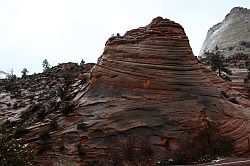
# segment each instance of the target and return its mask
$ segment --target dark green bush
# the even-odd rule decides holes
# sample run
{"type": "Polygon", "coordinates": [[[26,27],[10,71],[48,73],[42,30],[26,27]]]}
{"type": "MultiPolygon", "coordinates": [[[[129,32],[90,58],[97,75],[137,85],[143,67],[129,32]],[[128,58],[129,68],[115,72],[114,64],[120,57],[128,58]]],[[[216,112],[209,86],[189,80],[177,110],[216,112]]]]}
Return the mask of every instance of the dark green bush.
{"type": "Polygon", "coordinates": [[[155,165],[155,163],[153,159],[154,157],[154,149],[153,151],[152,146],[146,139],[140,138],[142,139],[137,139],[133,136],[129,136],[125,139],[121,139],[117,142],[113,142],[106,150],[104,153],[104,155],[97,160],[90,162],[89,165],[102,166],[100,165],[111,166],[124,166],[128,165],[135,166],[148,166],[155,165]]]}
{"type": "Polygon", "coordinates": [[[65,116],[74,111],[75,109],[75,105],[73,104],[68,104],[68,103],[64,106],[63,111],[62,111],[65,116]]]}
{"type": "Polygon", "coordinates": [[[77,130],[85,131],[87,127],[87,124],[83,123],[78,123],[77,126],[77,130]]]}
{"type": "Polygon", "coordinates": [[[65,147],[64,144],[61,144],[58,149],[61,151],[67,150],[66,149],[65,147]]]}
{"type": "Polygon", "coordinates": [[[21,138],[23,135],[27,133],[27,129],[22,126],[18,126],[14,134],[14,137],[17,138],[21,138]]]}
{"type": "Polygon", "coordinates": [[[230,75],[232,74],[231,70],[227,67],[229,66],[227,60],[224,56],[224,54],[223,56],[219,50],[218,52],[218,48],[215,53],[211,52],[206,52],[204,53],[205,57],[202,61],[209,65],[210,66],[212,71],[218,71],[218,73],[220,77],[229,81],[230,81],[230,77],[226,75],[230,75]],[[227,73],[225,74],[223,76],[223,73],[227,73]]]}
{"type": "Polygon", "coordinates": [[[75,77],[75,73],[74,75],[71,71],[68,71],[64,73],[63,76],[65,85],[68,86],[73,82],[76,76],[75,77]]]}
{"type": "Polygon", "coordinates": [[[49,127],[51,127],[49,128],[53,130],[58,129],[58,124],[56,120],[54,120],[50,123],[49,127]]]}
{"type": "Polygon", "coordinates": [[[152,158],[150,157],[154,156],[154,150],[152,148],[150,143],[144,139],[145,140],[142,140],[140,148],[141,148],[141,155],[145,157],[146,158],[152,158]]]}
{"type": "Polygon", "coordinates": [[[57,110],[60,106],[60,102],[58,102],[54,100],[50,102],[50,106],[52,110],[57,110]]]}
{"type": "Polygon", "coordinates": [[[50,135],[49,131],[46,131],[42,133],[39,137],[39,139],[44,140],[42,141],[46,141],[50,139],[51,139],[51,135],[50,135]]]}
{"type": "Polygon", "coordinates": [[[9,136],[9,132],[6,128],[5,126],[1,126],[0,129],[0,165],[3,166],[28,166],[32,165],[32,160],[33,154],[32,156],[32,151],[18,140],[14,138],[9,136]]]}
{"type": "Polygon", "coordinates": [[[37,118],[39,121],[45,119],[45,118],[47,115],[46,111],[44,110],[40,110],[37,114],[37,118]]]}
{"type": "Polygon", "coordinates": [[[234,140],[228,137],[226,137],[224,136],[217,140],[217,141],[213,146],[213,150],[212,148],[213,153],[217,156],[224,157],[229,156],[233,153],[234,149],[234,140]]]}
{"type": "Polygon", "coordinates": [[[83,146],[82,146],[79,144],[77,144],[77,148],[78,154],[80,157],[84,157],[86,155],[86,151],[83,146]]]}
{"type": "Polygon", "coordinates": [[[40,109],[40,105],[38,104],[33,104],[31,107],[31,111],[34,112],[35,112],[40,109]]]}
{"type": "Polygon", "coordinates": [[[51,150],[51,145],[47,143],[46,143],[39,145],[37,150],[36,153],[38,155],[40,155],[49,150],[51,150]]]}
{"type": "Polygon", "coordinates": [[[14,92],[18,90],[18,87],[15,83],[11,82],[5,86],[5,90],[7,91],[14,92]]]}
{"type": "Polygon", "coordinates": [[[62,101],[66,99],[67,94],[65,90],[63,88],[59,88],[58,93],[59,96],[62,101]]]}
{"type": "Polygon", "coordinates": [[[198,163],[203,163],[210,162],[218,157],[222,157],[229,156],[233,153],[234,149],[234,140],[228,137],[224,136],[221,135],[216,125],[212,122],[207,122],[207,124],[204,129],[200,131],[196,137],[192,142],[186,142],[181,149],[167,154],[165,158],[159,160],[158,165],[158,166],[175,165],[182,165],[198,163]]]}

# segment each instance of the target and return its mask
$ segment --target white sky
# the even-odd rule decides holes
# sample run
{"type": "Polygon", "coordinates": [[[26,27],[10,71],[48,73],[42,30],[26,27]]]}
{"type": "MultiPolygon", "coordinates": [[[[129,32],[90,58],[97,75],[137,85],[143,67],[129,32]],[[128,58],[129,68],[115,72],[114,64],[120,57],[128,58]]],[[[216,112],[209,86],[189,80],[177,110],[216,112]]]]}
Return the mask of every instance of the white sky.
{"type": "Polygon", "coordinates": [[[198,55],[200,49],[209,28],[215,24],[223,20],[226,14],[228,14],[233,7],[240,6],[250,8],[250,0],[122,0],[26,0],[0,0],[0,69],[9,73],[12,68],[15,74],[20,75],[21,70],[25,67],[32,73],[38,73],[42,71],[42,61],[46,58],[52,66],[56,65],[63,62],[80,62],[82,58],[87,62],[96,62],[98,57],[101,55],[106,41],[112,34],[118,33],[123,34],[127,31],[150,23],[152,19],[158,16],[172,20],[179,23],[183,26],[190,41],[191,46],[195,55],[198,55]]]}

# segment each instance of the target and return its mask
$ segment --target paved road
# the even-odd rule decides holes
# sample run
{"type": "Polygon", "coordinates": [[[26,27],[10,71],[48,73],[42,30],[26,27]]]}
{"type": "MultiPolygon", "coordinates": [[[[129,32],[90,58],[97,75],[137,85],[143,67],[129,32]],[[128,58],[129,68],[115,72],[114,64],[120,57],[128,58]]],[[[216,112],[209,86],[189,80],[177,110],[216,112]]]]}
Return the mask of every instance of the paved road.
{"type": "Polygon", "coordinates": [[[250,166],[250,160],[243,160],[241,161],[236,161],[223,163],[217,164],[213,164],[207,166],[250,166]]]}

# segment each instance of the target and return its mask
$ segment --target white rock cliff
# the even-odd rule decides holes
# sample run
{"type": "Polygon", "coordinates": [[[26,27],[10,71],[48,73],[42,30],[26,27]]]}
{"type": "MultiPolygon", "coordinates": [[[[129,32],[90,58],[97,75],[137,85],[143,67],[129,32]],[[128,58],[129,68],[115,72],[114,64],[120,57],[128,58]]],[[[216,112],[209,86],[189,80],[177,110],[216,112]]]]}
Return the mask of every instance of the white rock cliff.
{"type": "Polygon", "coordinates": [[[199,56],[202,56],[205,52],[209,51],[210,52],[214,51],[217,45],[218,50],[222,52],[226,57],[233,55],[241,53],[242,54],[250,55],[250,9],[240,7],[236,7],[231,10],[229,14],[227,14],[223,21],[215,25],[211,28],[210,28],[208,32],[205,40],[200,51],[199,56]]]}

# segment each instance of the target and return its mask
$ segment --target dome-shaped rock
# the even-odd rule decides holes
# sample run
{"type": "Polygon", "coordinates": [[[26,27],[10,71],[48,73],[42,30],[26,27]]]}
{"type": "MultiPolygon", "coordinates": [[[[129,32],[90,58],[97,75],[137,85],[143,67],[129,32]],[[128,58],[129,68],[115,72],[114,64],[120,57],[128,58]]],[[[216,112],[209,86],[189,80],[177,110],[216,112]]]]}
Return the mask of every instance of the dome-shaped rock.
{"type": "Polygon", "coordinates": [[[243,154],[249,151],[247,144],[250,129],[247,117],[243,114],[244,108],[238,105],[229,102],[203,72],[201,66],[196,61],[190,47],[188,39],[182,27],[178,24],[169,20],[157,16],[149,25],[128,31],[124,36],[113,36],[107,42],[103,54],[99,59],[92,72],[92,78],[87,86],[85,95],[78,99],[81,103],[80,106],[82,118],[85,122],[87,126],[86,135],[83,145],[88,151],[87,156],[96,155],[119,139],[131,135],[146,139],[157,149],[157,157],[163,156],[166,151],[166,143],[174,148],[180,148],[184,142],[193,138],[204,128],[206,120],[214,122],[220,130],[222,135],[226,135],[236,140],[235,145],[235,152],[239,154],[243,154]]]}

